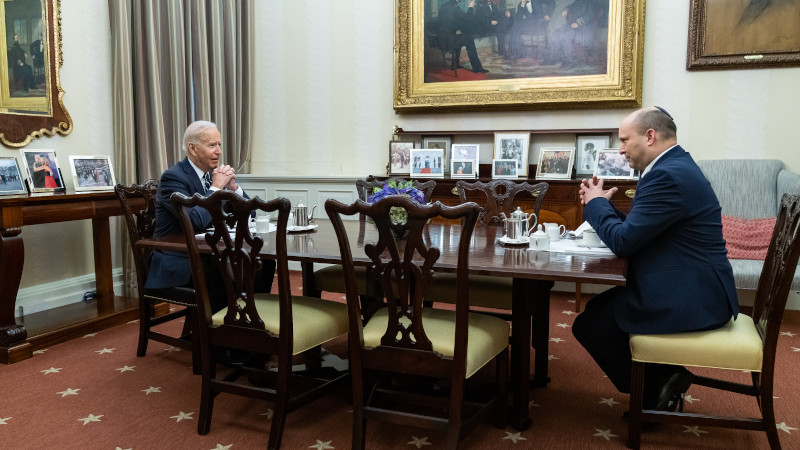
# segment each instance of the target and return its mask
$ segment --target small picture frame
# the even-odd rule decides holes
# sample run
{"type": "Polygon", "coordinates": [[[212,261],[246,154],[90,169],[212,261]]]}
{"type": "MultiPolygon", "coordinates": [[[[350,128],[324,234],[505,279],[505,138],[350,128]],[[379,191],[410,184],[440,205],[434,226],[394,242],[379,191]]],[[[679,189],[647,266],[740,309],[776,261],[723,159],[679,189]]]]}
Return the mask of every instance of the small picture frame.
{"type": "Polygon", "coordinates": [[[31,192],[52,192],[65,189],[64,181],[61,176],[55,150],[21,150],[22,157],[28,178],[29,186],[31,192]]]}
{"type": "Polygon", "coordinates": [[[477,164],[476,160],[470,159],[451,159],[451,167],[450,174],[451,178],[477,178],[477,173],[476,168],[477,164]]]}
{"type": "Polygon", "coordinates": [[[114,190],[116,182],[110,156],[85,156],[71,155],[69,158],[75,188],[76,192],[89,191],[103,191],[114,190]]]}
{"type": "Polygon", "coordinates": [[[414,141],[398,141],[392,140],[389,144],[390,159],[389,170],[389,175],[410,175],[410,153],[414,146],[414,141]]]}
{"type": "Polygon", "coordinates": [[[638,176],[638,173],[630,167],[624,155],[619,154],[619,149],[607,148],[598,152],[593,175],[599,178],[607,179],[611,178],[616,179],[633,179],[638,176]]]}
{"type": "Polygon", "coordinates": [[[410,154],[411,158],[411,177],[444,178],[444,150],[438,149],[413,149],[410,154]]]}
{"type": "Polygon", "coordinates": [[[539,155],[535,179],[540,180],[549,180],[570,179],[572,173],[573,157],[575,150],[574,148],[555,148],[541,147],[539,155]]]}
{"type": "MultiPolygon", "coordinates": [[[[528,155],[530,139],[530,133],[495,133],[494,152],[494,160],[502,160],[513,159],[517,161],[517,176],[528,176],[528,155]]],[[[495,172],[493,168],[493,177],[495,172]]]]}
{"type": "Polygon", "coordinates": [[[578,135],[576,138],[576,150],[574,162],[576,177],[581,178],[593,175],[598,150],[609,148],[611,145],[611,136],[607,134],[605,135],[578,135]]]}
{"type": "Polygon", "coordinates": [[[443,150],[447,156],[447,154],[451,147],[451,137],[447,136],[428,136],[423,138],[423,149],[438,149],[443,150]]]}
{"type": "Polygon", "coordinates": [[[497,179],[502,179],[519,178],[518,159],[492,159],[492,178],[497,179]]]}
{"type": "Polygon", "coordinates": [[[472,160],[477,163],[479,160],[480,148],[480,144],[453,144],[451,147],[451,159],[464,160],[472,160]]]}
{"type": "Polygon", "coordinates": [[[27,194],[28,192],[24,184],[24,180],[21,173],[16,157],[11,157],[0,157],[0,195],[4,195],[27,194]]]}

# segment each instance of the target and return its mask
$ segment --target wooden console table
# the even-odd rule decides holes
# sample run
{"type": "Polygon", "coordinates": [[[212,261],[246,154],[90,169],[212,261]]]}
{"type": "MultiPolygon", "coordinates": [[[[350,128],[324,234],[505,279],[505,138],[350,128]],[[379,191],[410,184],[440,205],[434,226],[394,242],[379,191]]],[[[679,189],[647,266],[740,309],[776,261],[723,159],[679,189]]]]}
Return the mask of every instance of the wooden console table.
{"type": "Polygon", "coordinates": [[[96,297],[96,317],[73,324],[56,333],[46,329],[41,340],[42,346],[49,345],[78,336],[82,332],[89,332],[115,325],[138,317],[136,302],[121,302],[124,306],[115,306],[113,287],[109,217],[123,214],[121,206],[114,191],[73,194],[25,195],[0,198],[0,322],[0,363],[9,364],[30,358],[35,347],[25,325],[16,323],[14,312],[24,263],[24,250],[22,226],[88,219],[92,220],[97,299],[96,297]]]}

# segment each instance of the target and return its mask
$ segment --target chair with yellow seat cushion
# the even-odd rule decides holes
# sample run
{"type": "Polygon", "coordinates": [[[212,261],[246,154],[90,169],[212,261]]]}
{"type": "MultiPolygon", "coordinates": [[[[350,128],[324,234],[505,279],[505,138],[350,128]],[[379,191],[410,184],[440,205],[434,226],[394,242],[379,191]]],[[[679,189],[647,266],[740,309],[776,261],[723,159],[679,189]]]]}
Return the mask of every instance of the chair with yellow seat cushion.
{"type": "Polygon", "coordinates": [[[171,198],[179,217],[187,244],[198,305],[199,325],[197,334],[200,342],[202,379],[198,434],[209,433],[215,396],[221,392],[274,401],[268,448],[279,448],[286,419],[288,413],[334,388],[347,379],[348,373],[344,372],[325,377],[316,376],[322,374],[293,372],[293,357],[348,332],[348,317],[346,304],[307,297],[292,296],[288,270],[286,232],[291,203],[283,198],[266,202],[258,198],[245,199],[230,191],[218,191],[207,197],[197,194],[190,198],[176,192],[171,198]],[[258,255],[263,246],[262,238],[251,233],[248,226],[251,213],[257,210],[278,213],[277,231],[274,237],[278,280],[278,294],[254,294],[257,273],[263,265],[258,255]],[[207,208],[212,218],[212,231],[204,235],[204,251],[209,251],[212,264],[220,273],[227,291],[227,307],[212,315],[199,244],[190,221],[190,210],[195,207],[207,208]],[[236,365],[231,373],[217,378],[215,356],[225,351],[233,352],[243,358],[242,365],[236,365]],[[277,356],[277,371],[265,369],[265,360],[277,356]],[[259,379],[253,384],[238,381],[259,379]]]}
{"type": "Polygon", "coordinates": [[[782,198],[780,211],[759,281],[752,316],[740,313],[737,319],[718,329],[705,331],[660,335],[631,335],[630,341],[633,363],[631,382],[630,417],[628,447],[639,449],[642,422],[664,422],[765,431],[771,449],[780,449],[773,407],[773,387],[775,379],[775,355],[782,317],[800,253],[798,230],[800,223],[800,196],[786,195],[782,198]],[[701,415],[677,412],[642,410],[645,363],[654,363],[751,372],[752,385],[733,382],[695,375],[693,383],[755,397],[761,411],[761,417],[730,417],[701,415]]]}
{"type": "Polygon", "coordinates": [[[332,199],[324,204],[336,232],[342,257],[350,322],[349,349],[353,387],[353,448],[365,448],[367,418],[444,432],[446,436],[445,448],[455,449],[460,439],[472,429],[476,420],[493,412],[498,427],[505,427],[508,365],[509,324],[500,318],[469,312],[468,268],[471,238],[480,208],[472,202],[449,208],[436,201],[433,205],[418,205],[401,196],[388,196],[370,205],[360,201],[348,206],[332,199]],[[455,310],[437,310],[423,306],[431,278],[441,252],[424,237],[427,221],[437,218],[463,221],[459,235],[455,290],[455,310]],[[364,214],[373,220],[378,231],[378,241],[365,243],[358,259],[370,261],[369,283],[379,283],[386,305],[369,318],[364,315],[359,296],[353,250],[341,217],[364,214]],[[491,362],[495,365],[495,383],[493,388],[479,390],[485,398],[473,399],[466,385],[477,371],[491,362]],[[392,206],[404,208],[408,214],[408,237],[397,241],[391,229],[389,210],[392,206]],[[442,390],[431,392],[421,388],[420,378],[431,381],[444,380],[442,390]],[[413,377],[418,383],[408,390],[408,377],[413,377]]]}

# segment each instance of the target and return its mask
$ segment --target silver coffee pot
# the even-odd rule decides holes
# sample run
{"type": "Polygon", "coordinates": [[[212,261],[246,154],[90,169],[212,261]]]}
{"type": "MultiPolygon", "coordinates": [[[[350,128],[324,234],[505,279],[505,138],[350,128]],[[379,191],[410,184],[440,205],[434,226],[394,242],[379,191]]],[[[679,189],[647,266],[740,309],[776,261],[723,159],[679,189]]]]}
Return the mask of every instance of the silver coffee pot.
{"type": "Polygon", "coordinates": [[[290,225],[297,227],[304,227],[309,225],[309,223],[313,218],[313,213],[316,206],[313,207],[310,213],[308,213],[307,207],[301,203],[300,203],[292,208],[292,219],[290,225]]]}
{"type": "Polygon", "coordinates": [[[537,219],[535,214],[530,214],[523,212],[519,206],[511,213],[509,217],[506,217],[505,213],[501,211],[501,215],[503,218],[506,237],[511,240],[520,240],[528,237],[531,230],[537,225],[537,219]],[[533,219],[533,224],[529,223],[531,218],[533,219]]]}

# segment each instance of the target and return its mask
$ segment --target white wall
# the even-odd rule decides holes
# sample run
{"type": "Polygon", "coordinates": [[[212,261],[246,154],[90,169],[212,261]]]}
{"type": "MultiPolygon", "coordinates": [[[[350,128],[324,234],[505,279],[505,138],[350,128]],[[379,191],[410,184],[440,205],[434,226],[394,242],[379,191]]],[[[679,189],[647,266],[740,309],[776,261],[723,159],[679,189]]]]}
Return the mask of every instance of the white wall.
{"type": "MultiPolygon", "coordinates": [[[[382,173],[388,161],[387,143],[395,123],[407,130],[614,128],[631,109],[453,113],[398,115],[392,110],[393,64],[393,1],[358,2],[358,7],[335,7],[333,2],[256,2],[256,69],[259,79],[255,93],[257,130],[254,136],[257,151],[254,156],[253,173],[262,176],[303,175],[330,176],[359,176],[382,173]]],[[[800,149],[792,132],[800,121],[799,68],[762,69],[689,72],[685,70],[689,9],[688,1],[647,0],[646,11],[643,104],[664,106],[676,119],[681,144],[697,159],[726,158],[780,158],[792,169],[800,172],[800,149]]]]}

